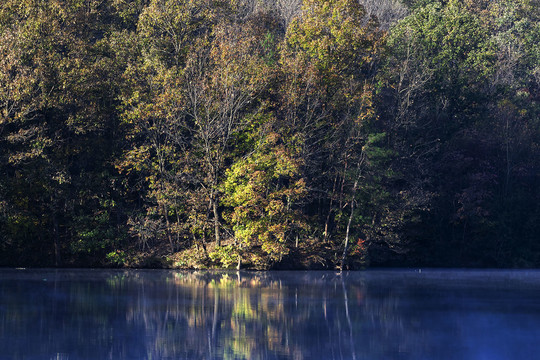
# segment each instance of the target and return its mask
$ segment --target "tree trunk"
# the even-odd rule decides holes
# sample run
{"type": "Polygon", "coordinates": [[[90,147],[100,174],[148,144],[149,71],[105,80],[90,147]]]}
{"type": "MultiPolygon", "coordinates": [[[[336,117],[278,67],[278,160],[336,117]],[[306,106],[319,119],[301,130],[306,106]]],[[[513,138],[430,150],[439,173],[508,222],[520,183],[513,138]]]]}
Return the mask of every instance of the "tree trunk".
{"type": "Polygon", "coordinates": [[[168,209],[166,205],[164,203],[163,205],[163,209],[164,215],[166,222],[166,232],[170,247],[172,252],[174,253],[175,250],[170,229],[170,224],[168,216],[168,209]]]}
{"type": "Polygon", "coordinates": [[[217,203],[215,196],[212,199],[212,205],[214,217],[214,225],[215,235],[215,239],[217,246],[221,246],[221,242],[219,224],[219,219],[217,203]]]}
{"type": "Polygon", "coordinates": [[[354,212],[355,195],[357,188],[358,183],[358,179],[357,179],[354,184],[351,202],[351,209],[346,230],[345,240],[343,252],[340,267],[340,271],[343,271],[344,266],[347,253],[349,244],[349,238],[350,228],[354,212]]]}
{"type": "Polygon", "coordinates": [[[56,212],[54,212],[53,215],[53,235],[55,262],[55,266],[57,267],[61,265],[60,245],[60,241],[59,228],[56,212]]]}
{"type": "Polygon", "coordinates": [[[335,195],[337,181],[338,179],[338,175],[335,176],[333,187],[332,194],[330,199],[329,208],[325,223],[324,236],[323,242],[327,242],[328,240],[329,223],[330,223],[332,213],[333,209],[333,203],[335,195]]]}

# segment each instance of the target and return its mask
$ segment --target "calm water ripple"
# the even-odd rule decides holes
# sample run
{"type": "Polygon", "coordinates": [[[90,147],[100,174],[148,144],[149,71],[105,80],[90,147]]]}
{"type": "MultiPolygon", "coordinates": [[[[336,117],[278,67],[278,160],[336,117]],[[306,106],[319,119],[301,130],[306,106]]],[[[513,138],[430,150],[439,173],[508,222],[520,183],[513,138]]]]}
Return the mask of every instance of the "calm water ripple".
{"type": "Polygon", "coordinates": [[[0,359],[90,360],[227,359],[374,359],[405,360],[540,359],[536,346],[540,337],[540,271],[382,270],[339,274],[332,272],[196,272],[161,270],[68,270],[4,269],[0,272],[0,359]]]}

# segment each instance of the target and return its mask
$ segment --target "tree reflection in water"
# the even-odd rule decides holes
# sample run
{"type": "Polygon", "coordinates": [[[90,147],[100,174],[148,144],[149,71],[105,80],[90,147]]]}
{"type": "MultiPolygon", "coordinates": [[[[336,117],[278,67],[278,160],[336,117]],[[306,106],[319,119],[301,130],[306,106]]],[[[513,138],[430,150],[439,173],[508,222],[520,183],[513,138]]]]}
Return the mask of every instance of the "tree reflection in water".
{"type": "Polygon", "coordinates": [[[312,272],[253,273],[249,272],[191,272],[175,271],[1,270],[0,278],[0,348],[4,349],[0,359],[330,359],[502,359],[534,357],[535,340],[540,337],[540,284],[538,273],[474,273],[426,272],[420,274],[408,271],[352,273],[312,272]]]}

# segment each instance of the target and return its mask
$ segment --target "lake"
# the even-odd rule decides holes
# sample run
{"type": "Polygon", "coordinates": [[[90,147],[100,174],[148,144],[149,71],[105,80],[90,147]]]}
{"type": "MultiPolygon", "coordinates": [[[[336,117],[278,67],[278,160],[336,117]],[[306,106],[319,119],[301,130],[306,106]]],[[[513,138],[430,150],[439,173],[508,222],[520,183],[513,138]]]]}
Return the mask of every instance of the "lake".
{"type": "Polygon", "coordinates": [[[540,271],[380,270],[342,273],[326,272],[218,272],[159,270],[72,270],[0,269],[0,359],[92,360],[185,359],[398,359],[460,359],[538,359],[540,334],[540,271]]]}

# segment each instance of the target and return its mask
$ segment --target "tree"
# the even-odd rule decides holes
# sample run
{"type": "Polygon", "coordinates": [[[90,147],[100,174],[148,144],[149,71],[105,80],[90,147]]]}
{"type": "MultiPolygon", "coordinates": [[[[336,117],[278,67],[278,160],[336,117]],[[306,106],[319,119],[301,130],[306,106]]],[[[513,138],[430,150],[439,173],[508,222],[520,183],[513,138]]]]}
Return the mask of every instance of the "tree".
{"type": "Polygon", "coordinates": [[[119,166],[127,171],[140,173],[149,191],[143,195],[148,214],[132,219],[134,232],[146,239],[149,235],[143,234],[148,224],[167,237],[174,252],[172,237],[175,231],[177,241],[197,235],[204,244],[211,222],[216,245],[221,245],[220,185],[227,164],[231,162],[235,138],[247,125],[246,114],[257,110],[258,96],[270,79],[264,37],[271,27],[268,15],[254,15],[242,24],[235,22],[234,9],[231,4],[224,2],[217,8],[208,7],[206,2],[154,1],[142,12],[139,26],[140,62],[127,70],[126,77],[142,79],[127,88],[124,102],[126,110],[125,115],[136,144],[127,154],[119,166]]]}
{"type": "Polygon", "coordinates": [[[226,172],[227,176],[223,184],[225,196],[222,202],[232,210],[226,215],[234,232],[235,240],[239,241],[238,248],[248,253],[254,253],[259,245],[268,257],[270,264],[280,262],[284,255],[288,255],[291,239],[305,234],[308,226],[306,220],[296,203],[306,195],[306,182],[301,176],[298,158],[291,153],[277,133],[269,132],[260,138],[259,143],[255,145],[255,150],[243,158],[234,163],[226,172]]]}
{"type": "MultiPolygon", "coordinates": [[[[318,208],[324,224],[323,239],[328,240],[331,229],[334,235],[344,236],[343,255],[340,261],[343,266],[348,249],[351,229],[361,229],[363,222],[372,217],[364,212],[367,208],[366,204],[357,205],[360,188],[368,187],[371,180],[365,173],[375,169],[370,157],[371,153],[365,150],[370,138],[379,138],[373,104],[374,85],[381,46],[384,41],[384,35],[379,29],[375,18],[366,19],[365,9],[355,1],[309,1],[304,4],[303,15],[292,23],[288,30],[283,58],[285,71],[283,113],[293,138],[302,149],[303,170],[312,198],[311,208],[318,208]]],[[[360,236],[359,232],[355,230],[355,236],[360,236]]]]}
{"type": "MultiPolygon", "coordinates": [[[[69,254],[73,251],[71,241],[76,237],[71,226],[77,223],[75,213],[79,211],[85,216],[93,216],[86,206],[107,193],[110,188],[103,185],[104,178],[93,170],[106,162],[113,144],[104,133],[115,128],[115,119],[108,110],[114,102],[114,87],[108,75],[115,69],[110,60],[103,34],[109,26],[106,22],[109,9],[102,1],[91,1],[87,3],[54,1],[47,2],[29,1],[24,3],[7,1],[1,7],[1,47],[6,54],[0,76],[4,79],[0,92],[3,124],[2,147],[6,166],[2,169],[11,190],[7,200],[9,210],[8,221],[10,246],[24,259],[36,259],[40,264],[62,263],[62,253],[69,254]],[[90,155],[90,147],[100,144],[90,155]],[[82,189],[90,184],[91,189],[82,189]],[[44,258],[39,253],[47,254],[44,258]]],[[[110,170],[105,166],[100,171],[110,170]]]]}
{"type": "Polygon", "coordinates": [[[401,1],[397,0],[363,0],[359,2],[364,6],[364,7],[368,15],[377,17],[380,24],[381,29],[386,30],[408,15],[408,9],[401,1]]]}
{"type": "Polygon", "coordinates": [[[128,134],[127,142],[130,147],[121,160],[117,162],[117,167],[136,182],[134,195],[146,204],[137,209],[130,219],[132,233],[138,237],[142,249],[149,245],[149,238],[159,243],[164,237],[169,245],[171,253],[175,251],[186,229],[182,225],[186,211],[183,193],[189,189],[189,178],[181,174],[194,165],[186,155],[190,148],[189,137],[191,129],[186,120],[184,70],[190,48],[197,39],[211,32],[218,8],[212,9],[203,1],[191,2],[171,0],[154,0],[144,7],[138,19],[137,32],[133,38],[126,37],[118,43],[119,50],[132,46],[135,50],[126,56],[130,63],[126,68],[124,76],[126,80],[122,96],[124,109],[123,114],[128,134]]]}
{"type": "Polygon", "coordinates": [[[264,90],[271,77],[271,69],[268,65],[269,48],[264,36],[272,36],[270,23],[272,19],[265,15],[251,17],[245,25],[224,23],[220,24],[214,29],[212,42],[207,50],[205,44],[197,44],[188,62],[185,73],[187,106],[187,112],[194,126],[193,135],[195,140],[193,154],[199,158],[201,171],[200,185],[205,189],[213,213],[214,229],[216,243],[220,246],[220,217],[218,209],[220,200],[219,188],[225,169],[227,158],[233,149],[235,137],[249,126],[245,116],[253,111],[258,111],[259,96],[264,90]]]}
{"type": "MultiPolygon", "coordinates": [[[[390,79],[391,96],[382,100],[384,104],[396,104],[385,108],[383,115],[392,130],[394,146],[402,157],[402,173],[409,175],[403,178],[426,200],[418,213],[422,222],[434,224],[430,230],[424,228],[421,233],[412,226],[407,229],[412,234],[424,233],[425,239],[415,243],[423,261],[448,262],[452,265],[470,264],[494,266],[503,262],[501,249],[507,240],[500,240],[504,230],[498,226],[508,222],[494,214],[502,214],[497,194],[502,193],[498,184],[508,183],[508,165],[514,161],[511,153],[518,142],[532,144],[530,123],[523,118],[519,120],[504,94],[508,85],[520,87],[516,74],[528,73],[527,78],[532,79],[530,67],[517,49],[534,48],[521,45],[531,34],[527,25],[514,33],[521,36],[512,38],[513,24],[519,27],[525,24],[514,11],[527,2],[521,3],[512,10],[503,2],[472,1],[464,3],[452,1],[441,3],[435,1],[415,9],[413,13],[392,29],[389,44],[390,57],[385,73],[390,79]],[[514,18],[508,23],[503,14],[514,18]]],[[[530,155],[520,151],[519,161],[530,159],[530,155]]],[[[529,97],[525,102],[529,105],[534,104],[529,97]]]]}

